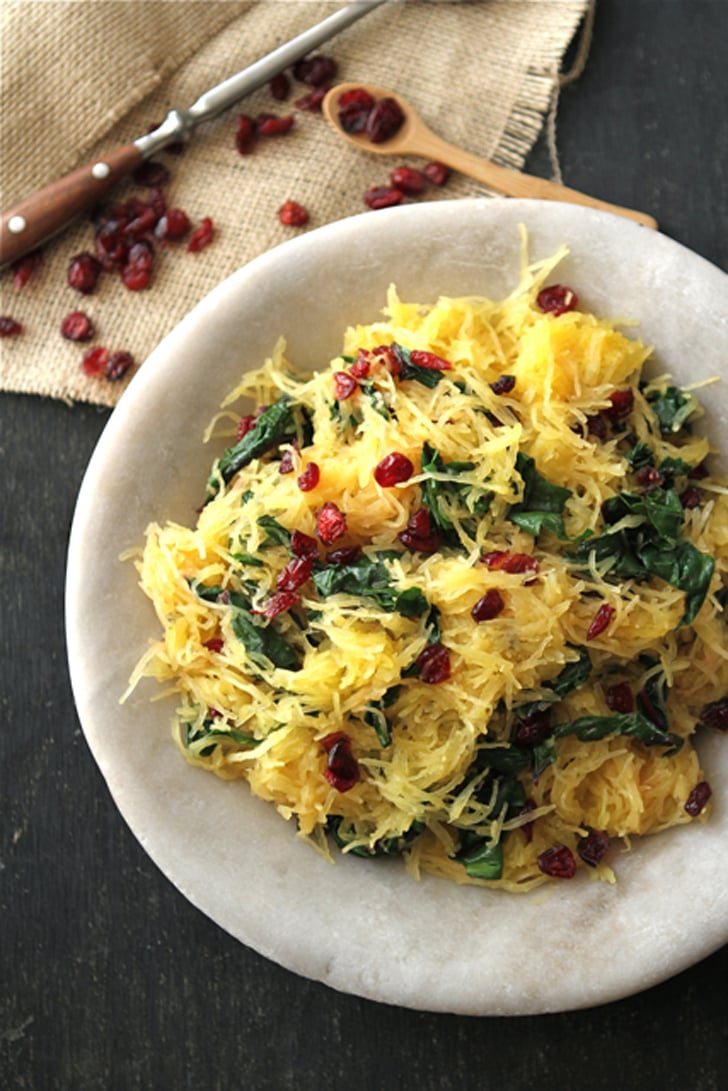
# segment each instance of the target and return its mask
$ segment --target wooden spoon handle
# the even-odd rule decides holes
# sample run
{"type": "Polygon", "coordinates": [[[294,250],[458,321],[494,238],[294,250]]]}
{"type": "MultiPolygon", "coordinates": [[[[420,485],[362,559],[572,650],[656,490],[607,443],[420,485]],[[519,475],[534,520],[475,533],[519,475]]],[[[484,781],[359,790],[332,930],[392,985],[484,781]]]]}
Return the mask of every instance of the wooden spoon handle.
{"type": "Polygon", "coordinates": [[[74,217],[101,198],[113,185],[142,162],[142,154],[134,143],[129,143],[93,162],[85,165],[30,196],[2,215],[0,222],[0,265],[10,263],[34,248],[68,224],[74,217]]]}
{"type": "Polygon", "coordinates": [[[440,160],[449,166],[483,183],[504,195],[523,198],[533,198],[566,202],[611,212],[656,230],[657,222],[653,217],[645,213],[625,208],[592,197],[558,183],[499,166],[450,144],[428,130],[419,130],[410,150],[415,154],[440,160]]]}

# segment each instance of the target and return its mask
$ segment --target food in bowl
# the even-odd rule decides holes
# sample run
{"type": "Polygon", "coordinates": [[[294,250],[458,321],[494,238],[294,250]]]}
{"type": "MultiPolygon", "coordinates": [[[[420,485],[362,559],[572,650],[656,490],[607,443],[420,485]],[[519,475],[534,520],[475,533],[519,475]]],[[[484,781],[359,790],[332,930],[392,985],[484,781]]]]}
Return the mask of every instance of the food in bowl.
{"type": "Polygon", "coordinates": [[[520,281],[506,300],[443,297],[433,304],[402,302],[392,286],[381,321],[345,330],[341,354],[311,376],[297,373],[282,341],[261,369],[244,375],[211,427],[212,435],[231,427],[231,443],[212,468],[195,527],[152,524],[137,560],[142,588],[153,602],[163,630],[139,663],[131,684],[150,674],[180,695],[174,733],[186,759],[227,779],[243,778],[318,848],[367,857],[402,855],[409,870],[518,892],[584,872],[612,881],[616,844],[708,816],[711,792],[693,743],[697,726],[727,729],[728,484],[709,472],[709,442],[692,428],[702,411],[695,393],[643,372],[651,351],[612,322],[582,311],[574,288],[549,282],[565,250],[544,262],[524,265],[520,281]]]}

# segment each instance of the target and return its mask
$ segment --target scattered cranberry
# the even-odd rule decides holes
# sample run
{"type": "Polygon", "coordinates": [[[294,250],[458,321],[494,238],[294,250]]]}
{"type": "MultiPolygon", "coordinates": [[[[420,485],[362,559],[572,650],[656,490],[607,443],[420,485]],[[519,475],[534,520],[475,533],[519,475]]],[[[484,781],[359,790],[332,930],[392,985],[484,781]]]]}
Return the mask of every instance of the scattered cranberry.
{"type": "Polygon", "coordinates": [[[151,281],[152,271],[154,260],[154,250],[152,244],[147,240],[141,240],[134,244],[129,252],[128,259],[121,272],[121,280],[127,288],[134,291],[146,289],[151,281]]]}
{"type": "Polygon", "coordinates": [[[573,878],[576,872],[576,861],[571,851],[565,845],[555,845],[539,854],[537,858],[537,865],[543,873],[551,877],[565,879],[573,878]]]}
{"type": "Polygon", "coordinates": [[[314,113],[321,113],[322,109],[322,102],[330,87],[328,83],[318,87],[312,88],[309,92],[298,98],[294,101],[294,105],[297,109],[314,113]]]}
{"type": "Polygon", "coordinates": [[[285,591],[295,591],[310,577],[317,559],[315,554],[294,557],[278,575],[276,583],[278,590],[285,591]]]}
{"type": "Polygon", "coordinates": [[[410,353],[410,359],[412,364],[422,368],[433,370],[450,370],[452,366],[451,362],[431,352],[422,350],[412,350],[410,353]]]}
{"type": "Polygon", "coordinates": [[[297,478],[297,484],[300,490],[304,492],[311,491],[317,487],[320,479],[320,467],[314,462],[309,462],[304,470],[297,478]]]}
{"type": "Polygon", "coordinates": [[[286,475],[294,471],[294,458],[293,451],[289,449],[283,453],[279,465],[279,475],[286,475]]]}
{"type": "Polygon", "coordinates": [[[411,550],[428,554],[436,552],[440,547],[441,543],[440,536],[432,529],[428,509],[423,507],[419,509],[410,516],[405,529],[399,534],[399,538],[406,547],[411,550]]]}
{"type": "Polygon", "coordinates": [[[471,611],[471,615],[476,622],[481,622],[493,619],[499,615],[505,607],[505,603],[501,595],[497,589],[489,589],[478,601],[473,607],[471,611]]]}
{"type": "Polygon", "coordinates": [[[526,747],[534,747],[545,741],[551,735],[551,722],[549,708],[537,709],[526,715],[515,719],[511,732],[511,738],[514,743],[526,747]]]}
{"type": "Polygon", "coordinates": [[[191,225],[189,218],[183,210],[178,208],[171,208],[158,221],[154,233],[157,238],[164,241],[179,241],[189,232],[191,225]]]}
{"type": "Polygon", "coordinates": [[[372,364],[366,349],[359,349],[356,361],[350,366],[350,374],[358,380],[368,377],[372,364]]]}
{"type": "Polygon", "coordinates": [[[440,643],[434,643],[427,646],[416,659],[416,663],[421,681],[427,684],[439,684],[449,679],[451,675],[450,651],[440,643]]]}
{"type": "Polygon", "coordinates": [[[23,289],[30,279],[42,264],[42,255],[40,250],[35,250],[26,254],[11,265],[13,277],[13,285],[18,290],[23,289]]]}
{"type": "Polygon", "coordinates": [[[258,118],[258,132],[264,136],[271,136],[282,135],[290,131],[294,124],[294,119],[293,115],[287,115],[279,117],[268,114],[261,114],[258,118]]]}
{"type": "Polygon", "coordinates": [[[623,420],[631,413],[634,403],[634,392],[632,388],[625,388],[627,389],[613,391],[609,398],[610,407],[604,411],[609,418],[613,420],[623,420]]]}
{"type": "Polygon", "coordinates": [[[316,531],[322,542],[327,545],[332,544],[346,533],[347,528],[345,516],[333,502],[327,501],[316,515],[316,531]]]}
{"type": "Polygon", "coordinates": [[[264,616],[270,620],[276,617],[280,614],[288,610],[299,601],[299,596],[295,592],[284,590],[275,593],[267,600],[262,608],[254,610],[254,613],[264,616]]]}
{"type": "Polygon", "coordinates": [[[355,104],[362,106],[368,111],[372,109],[375,103],[375,100],[371,93],[364,87],[355,87],[349,89],[341,94],[338,101],[339,107],[346,107],[355,104]]]}
{"type": "Polygon", "coordinates": [[[246,415],[239,420],[236,433],[236,441],[240,440],[255,426],[256,418],[252,415],[246,415]]]}
{"type": "Polygon", "coordinates": [[[367,190],[363,196],[364,203],[371,209],[380,209],[400,205],[404,198],[404,194],[399,190],[391,186],[378,185],[380,186],[374,186],[367,190]]]}
{"type": "Polygon", "coordinates": [[[377,101],[369,113],[366,124],[366,133],[372,143],[378,144],[383,143],[390,139],[398,132],[405,120],[405,115],[396,100],[390,97],[385,97],[377,101]]]}
{"type": "Polygon", "coordinates": [[[693,485],[688,485],[679,496],[682,507],[686,510],[690,510],[700,506],[702,497],[699,489],[693,485]]]}
{"type": "Polygon", "coordinates": [[[247,115],[239,115],[237,121],[237,126],[235,142],[238,153],[242,155],[247,155],[253,153],[257,139],[257,126],[255,120],[251,117],[247,115]]]}
{"type": "Polygon", "coordinates": [[[350,134],[360,133],[365,130],[368,116],[375,103],[374,97],[364,88],[359,87],[350,89],[342,94],[338,101],[338,117],[339,123],[344,131],[350,134]]]}
{"type": "Polygon", "coordinates": [[[342,547],[336,550],[328,551],[326,555],[326,562],[329,564],[348,564],[352,563],[360,557],[362,553],[361,545],[346,547],[342,547]]]}
{"type": "Polygon", "coordinates": [[[701,711],[699,719],[700,724],[721,731],[728,732],[728,697],[724,697],[714,702],[705,705],[701,711]]]}
{"type": "Polygon", "coordinates": [[[623,714],[629,714],[634,710],[635,704],[634,695],[631,687],[628,682],[624,681],[610,685],[607,689],[605,695],[606,704],[611,711],[623,714]]]}
{"type": "Polygon", "coordinates": [[[204,642],[203,641],[203,646],[210,651],[214,653],[220,653],[224,647],[224,640],[220,638],[212,638],[204,642]]]}
{"type": "Polygon", "coordinates": [[[69,285],[83,294],[91,294],[95,289],[102,270],[102,266],[95,256],[85,251],[73,256],[70,260],[67,272],[67,280],[69,285]]]}
{"type": "Polygon", "coordinates": [[[650,491],[655,488],[661,486],[664,482],[664,476],[655,466],[643,466],[636,472],[636,480],[639,486],[646,491],[650,491]]]}
{"type": "Polygon", "coordinates": [[[342,401],[348,399],[358,388],[358,381],[353,375],[345,371],[338,371],[333,374],[334,393],[337,401],[342,401]]]}
{"type": "Polygon", "coordinates": [[[429,182],[437,186],[443,186],[447,181],[451,173],[449,168],[444,164],[438,161],[434,161],[426,164],[422,169],[429,182]]]}
{"type": "Polygon", "coordinates": [[[212,242],[214,235],[214,225],[211,218],[206,217],[201,220],[199,225],[193,232],[188,242],[187,248],[188,252],[197,253],[204,249],[212,242]]]}
{"type": "Polygon", "coordinates": [[[491,570],[499,570],[511,573],[539,573],[539,563],[535,558],[529,555],[520,553],[512,553],[508,551],[498,550],[485,553],[481,556],[481,560],[491,570]]]}
{"type": "Polygon", "coordinates": [[[318,54],[301,59],[294,65],[293,74],[296,79],[312,87],[318,87],[334,79],[338,70],[338,65],[333,58],[322,54],[318,54]]]}
{"type": "Polygon", "coordinates": [[[514,375],[506,374],[499,375],[499,378],[489,385],[494,394],[499,395],[509,394],[515,387],[516,379],[514,375]]]}
{"type": "Polygon", "coordinates": [[[106,377],[112,381],[120,381],[124,376],[134,364],[134,358],[128,351],[120,350],[111,355],[106,365],[105,370],[106,377]]]}
{"type": "Polygon", "coordinates": [[[278,101],[283,101],[287,99],[290,91],[290,80],[288,76],[285,72],[280,72],[269,81],[268,88],[272,97],[278,101]]]}
{"type": "Polygon", "coordinates": [[[345,792],[351,789],[359,780],[361,775],[358,764],[352,753],[350,739],[344,732],[335,732],[320,740],[327,755],[327,764],[324,775],[329,783],[340,792],[345,792]]]}
{"type": "Polygon", "coordinates": [[[590,830],[588,834],[578,840],[577,845],[577,852],[582,861],[590,867],[596,867],[601,861],[609,850],[610,844],[610,840],[606,832],[594,830],[590,830]]]}
{"type": "Polygon", "coordinates": [[[310,556],[316,558],[318,555],[318,544],[313,537],[295,529],[291,535],[290,546],[291,551],[295,557],[306,557],[310,556]]]}
{"type": "Polygon", "coordinates": [[[606,439],[608,430],[606,422],[601,414],[593,414],[587,416],[586,422],[587,434],[599,440],[606,439]]]}
{"type": "Polygon", "coordinates": [[[97,347],[87,351],[82,360],[81,368],[86,375],[93,378],[98,377],[104,374],[109,360],[109,354],[108,350],[102,347],[97,347]]]}
{"type": "Polygon", "coordinates": [[[575,309],[578,305],[578,297],[572,289],[561,285],[554,285],[542,289],[537,296],[537,305],[543,311],[557,316],[575,309]]]}
{"type": "Polygon", "coordinates": [[[391,185],[408,196],[416,196],[422,193],[425,189],[428,183],[427,177],[419,170],[405,166],[401,166],[394,169],[390,175],[390,181],[391,185]]]}
{"type": "Polygon", "coordinates": [[[23,328],[22,324],[10,316],[0,316],[0,337],[5,338],[19,335],[23,332],[23,328]]]}
{"type": "Polygon", "coordinates": [[[374,470],[374,478],[381,487],[388,488],[409,480],[415,470],[410,458],[399,452],[392,452],[384,457],[377,465],[374,470]]]}
{"type": "Polygon", "coordinates": [[[306,208],[293,200],[287,200],[281,207],[278,212],[278,217],[281,223],[287,226],[291,226],[298,227],[303,226],[309,221],[309,214],[306,208]]]}
{"type": "Polygon", "coordinates": [[[707,804],[712,794],[710,786],[705,780],[697,784],[692,790],[689,795],[685,805],[685,810],[690,816],[695,817],[701,813],[707,804]]]}
{"type": "MultiPolygon", "coordinates": [[[[126,237],[127,227],[122,229],[122,225],[113,222],[99,226],[94,234],[94,245],[96,257],[105,271],[111,271],[124,263],[127,257],[129,245],[126,237]]],[[[147,210],[152,227],[154,226],[155,218],[151,210],[147,210]]]]}
{"type": "Polygon", "coordinates": [[[688,473],[688,477],[693,480],[701,480],[709,476],[709,472],[704,462],[702,462],[696,466],[691,468],[688,473]]]}
{"type": "Polygon", "coordinates": [[[608,627],[616,608],[607,603],[602,603],[595,615],[587,630],[586,639],[590,640],[594,639],[602,633],[608,627]]]}
{"type": "Polygon", "coordinates": [[[133,178],[137,185],[149,188],[156,188],[167,184],[170,179],[170,173],[167,167],[163,163],[149,159],[143,162],[133,173],[133,178]]]}

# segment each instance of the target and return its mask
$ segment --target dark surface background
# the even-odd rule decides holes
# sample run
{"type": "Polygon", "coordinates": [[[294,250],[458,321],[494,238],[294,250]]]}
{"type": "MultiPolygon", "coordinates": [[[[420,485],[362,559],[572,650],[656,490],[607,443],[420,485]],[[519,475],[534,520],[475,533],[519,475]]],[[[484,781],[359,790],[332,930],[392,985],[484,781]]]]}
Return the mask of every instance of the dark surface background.
{"type": "MultiPolygon", "coordinates": [[[[636,996],[591,1010],[516,1019],[468,1018],[388,1008],[300,979],[240,945],[188,904],[148,859],[116,810],[80,732],[67,677],[62,602],[66,543],[76,492],[108,412],[22,396],[0,395],[1,514],[0,867],[0,1088],[65,1089],[229,1089],[400,1088],[516,1091],[656,1087],[669,1091],[714,1091],[728,1085],[728,949],[724,948],[683,974],[636,996]]],[[[557,141],[566,185],[655,215],[665,233],[728,270],[728,3],[724,0],[598,0],[591,57],[581,79],[561,94],[557,141]]],[[[544,934],[542,955],[557,973],[569,950],[554,950],[544,934]]],[[[550,174],[543,140],[527,164],[532,173],[550,174]]]]}

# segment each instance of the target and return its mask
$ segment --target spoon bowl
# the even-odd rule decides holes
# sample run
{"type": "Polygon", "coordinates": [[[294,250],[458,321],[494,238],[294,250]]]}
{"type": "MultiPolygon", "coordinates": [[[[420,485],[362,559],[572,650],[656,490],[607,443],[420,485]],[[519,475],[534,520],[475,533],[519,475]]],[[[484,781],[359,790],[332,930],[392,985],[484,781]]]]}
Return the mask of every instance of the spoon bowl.
{"type": "Polygon", "coordinates": [[[590,207],[614,213],[653,229],[657,228],[657,221],[648,214],[618,206],[592,197],[558,183],[500,166],[447,142],[428,127],[404,98],[392,91],[376,85],[350,82],[337,85],[327,92],[322,103],[323,114],[336,133],[360,150],[382,155],[415,156],[438,161],[481,182],[499,194],[512,197],[554,200],[590,207]],[[342,94],[356,89],[365,90],[376,100],[390,98],[399,105],[405,120],[393,135],[380,143],[375,142],[365,133],[351,133],[344,131],[339,118],[339,105],[342,94]]]}

